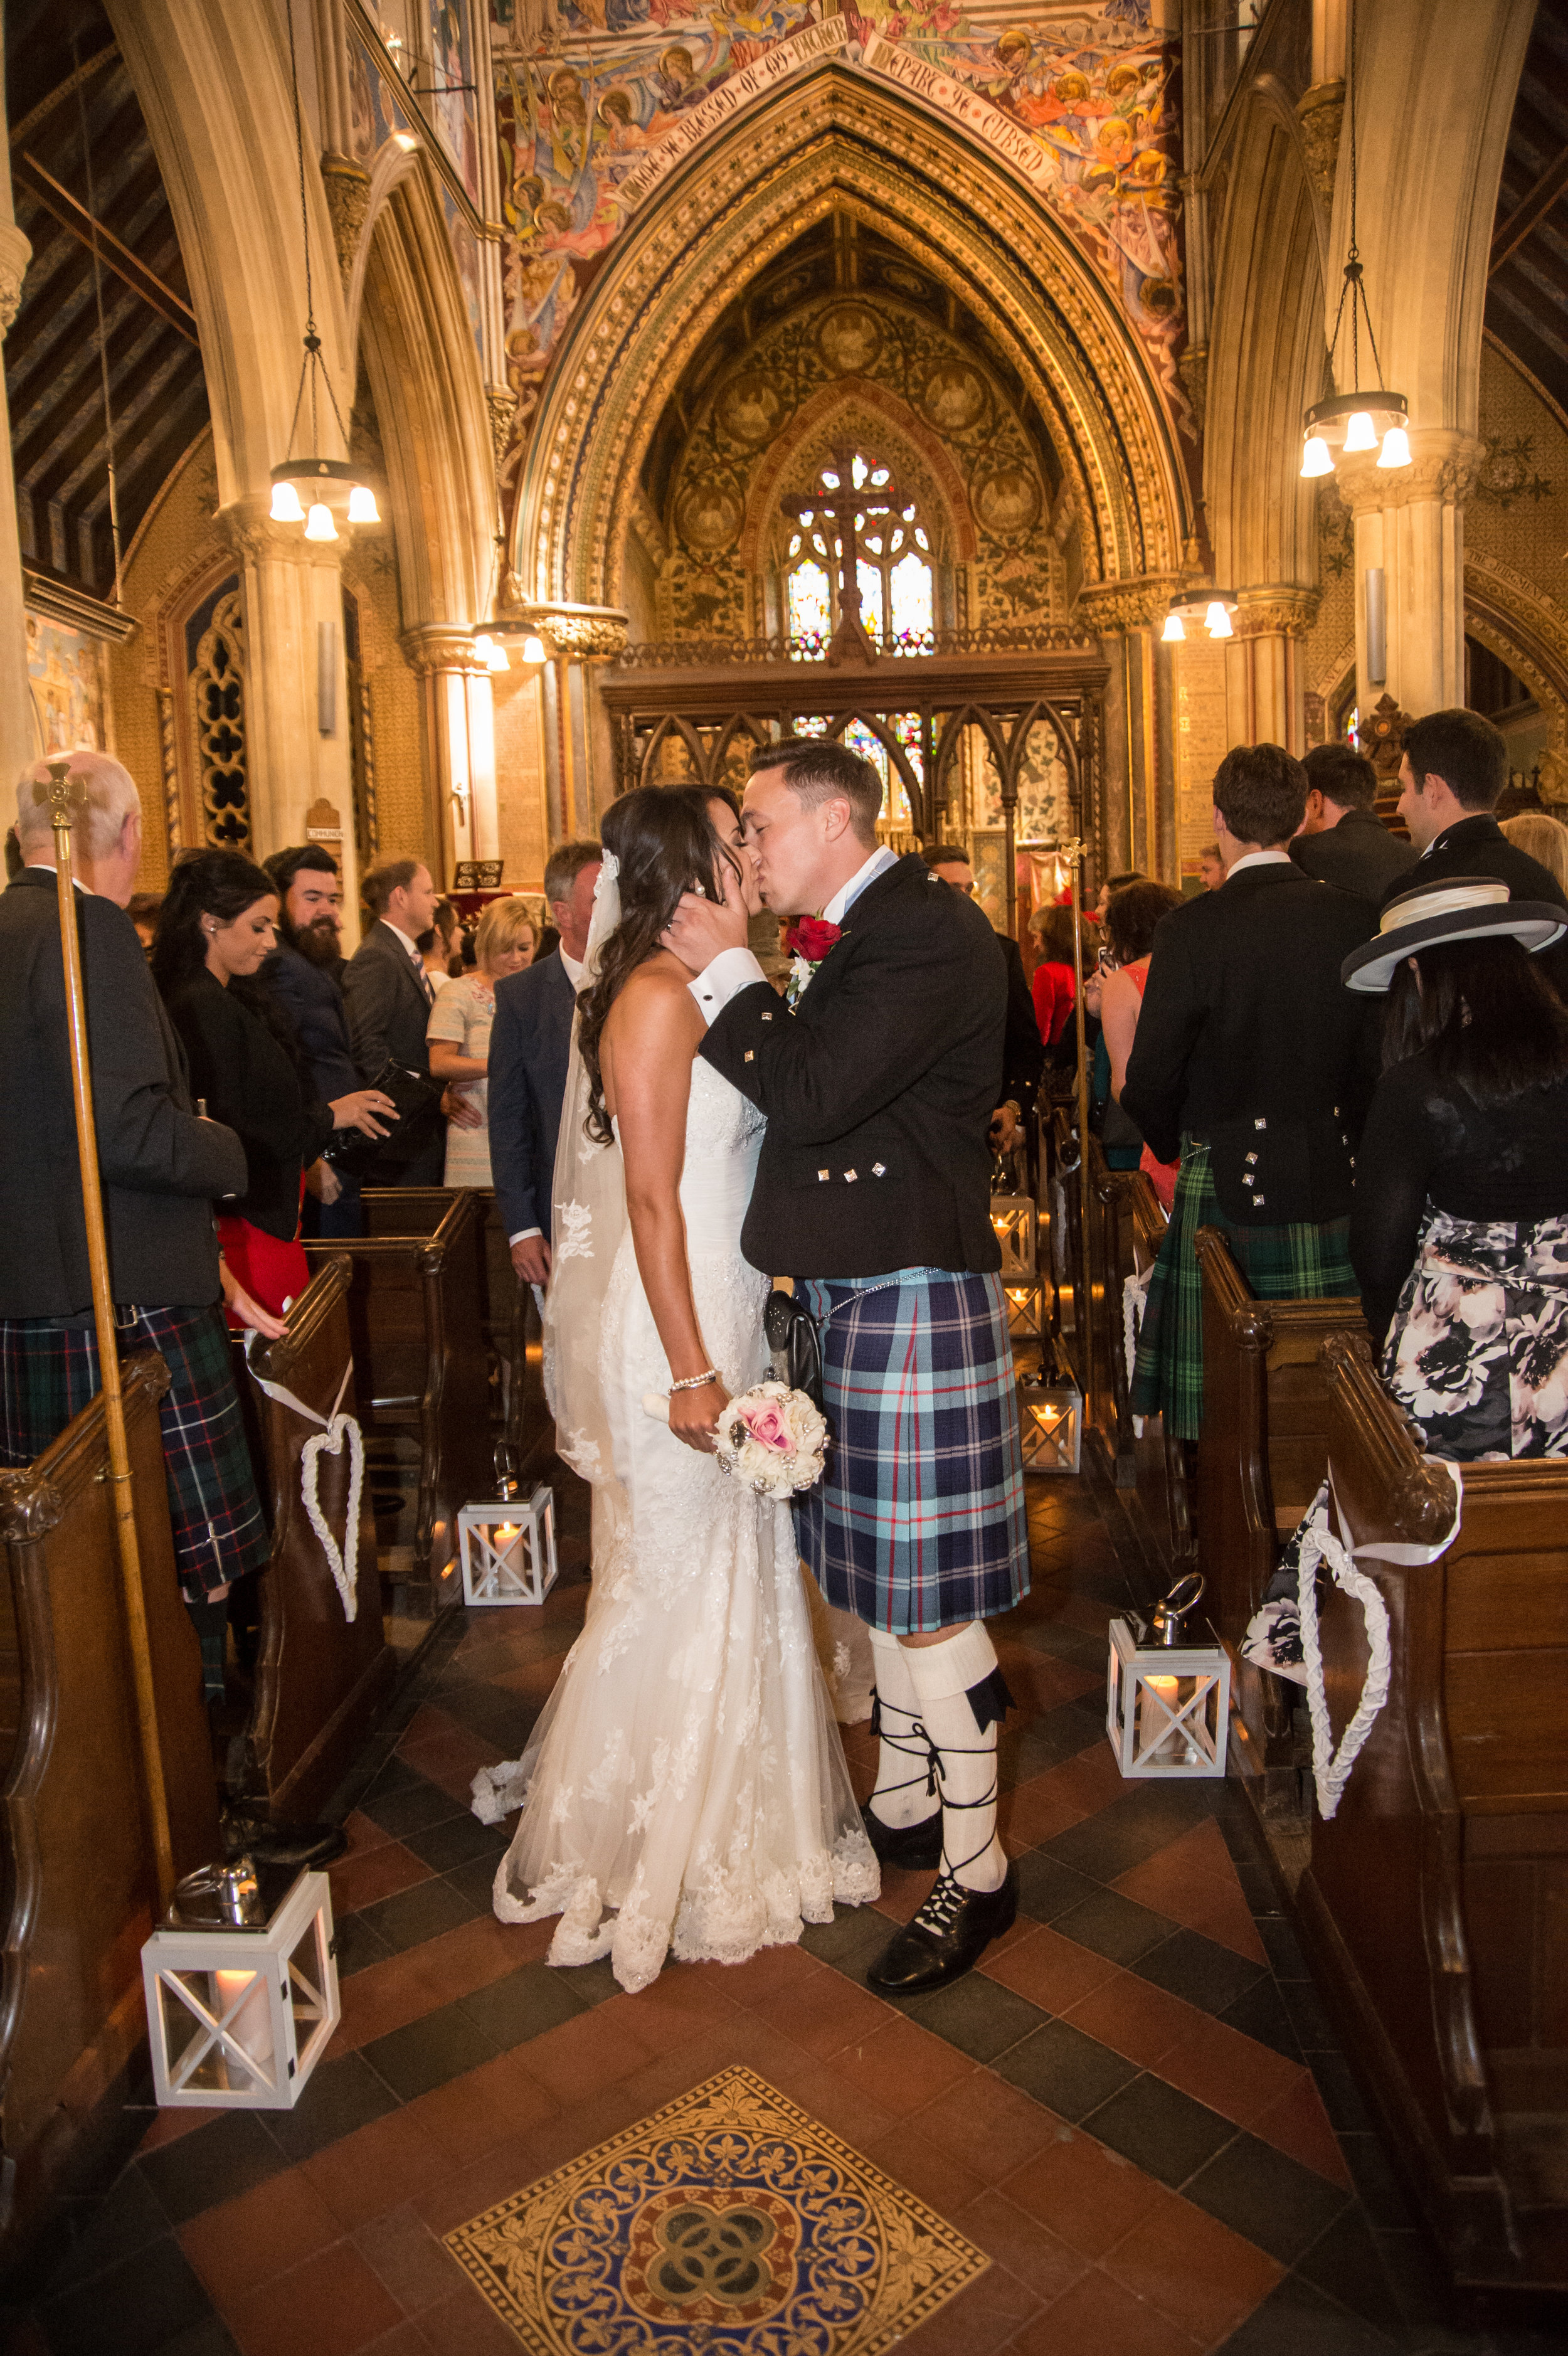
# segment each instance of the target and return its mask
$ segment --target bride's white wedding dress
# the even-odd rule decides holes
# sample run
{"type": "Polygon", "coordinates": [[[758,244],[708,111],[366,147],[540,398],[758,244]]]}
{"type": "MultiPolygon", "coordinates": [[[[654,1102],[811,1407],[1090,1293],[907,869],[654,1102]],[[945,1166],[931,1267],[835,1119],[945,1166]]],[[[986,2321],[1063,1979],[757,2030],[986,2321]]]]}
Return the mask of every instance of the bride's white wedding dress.
{"type": "MultiPolygon", "coordinates": [[[[667,1955],[739,1963],[762,1946],[797,1940],[804,1921],[829,1921],[834,1901],[862,1903],[878,1896],[879,1876],[852,1790],[817,1657],[788,1505],[756,1496],[644,1412],[644,1394],[667,1391],[670,1369],[642,1287],[629,1229],[622,1236],[603,1301],[597,1372],[619,1485],[595,1486],[593,1584],[588,1617],[522,1759],[475,1778],[475,1812],[492,1823],[522,1802],[522,1818],[495,1880],[495,1910],[505,1922],[560,1914],[549,1961],[571,1966],[609,1955],[618,1982],[635,1991],[656,1978],[667,1955]]],[[[696,1305],[703,1338],[732,1396],[768,1373],[762,1316],[768,1283],[741,1257],[739,1237],[761,1143],[763,1117],[700,1058],[693,1066],[680,1196],[696,1305]]],[[[566,1218],[557,1255],[590,1241],[566,1218]]]]}

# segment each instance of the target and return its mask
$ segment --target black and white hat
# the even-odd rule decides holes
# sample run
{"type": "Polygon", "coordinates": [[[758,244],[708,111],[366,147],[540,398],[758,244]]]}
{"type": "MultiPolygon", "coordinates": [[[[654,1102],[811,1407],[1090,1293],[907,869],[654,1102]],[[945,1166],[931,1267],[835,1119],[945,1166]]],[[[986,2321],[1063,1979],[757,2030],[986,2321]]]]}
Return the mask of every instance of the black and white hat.
{"type": "Polygon", "coordinates": [[[1341,980],[1349,990],[1368,994],[1387,992],[1399,962],[1418,950],[1457,940],[1512,937],[1532,953],[1550,946],[1568,931],[1568,911],[1550,904],[1511,900],[1508,884],[1493,877],[1457,877],[1405,891],[1382,908],[1378,937],[1351,954],[1341,966],[1341,980]]]}

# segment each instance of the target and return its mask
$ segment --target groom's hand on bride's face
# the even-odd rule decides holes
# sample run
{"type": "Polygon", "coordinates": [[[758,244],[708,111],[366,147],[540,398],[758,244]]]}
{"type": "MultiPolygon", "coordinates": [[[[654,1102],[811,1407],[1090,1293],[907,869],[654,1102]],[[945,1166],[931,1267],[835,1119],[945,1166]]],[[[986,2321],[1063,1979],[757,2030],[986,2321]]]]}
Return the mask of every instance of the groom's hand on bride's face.
{"type": "Polygon", "coordinates": [[[694,975],[701,973],[721,952],[747,944],[749,918],[739,879],[728,863],[720,864],[725,894],[722,904],[712,903],[696,892],[683,894],[670,924],[662,936],[662,944],[694,975]]]}

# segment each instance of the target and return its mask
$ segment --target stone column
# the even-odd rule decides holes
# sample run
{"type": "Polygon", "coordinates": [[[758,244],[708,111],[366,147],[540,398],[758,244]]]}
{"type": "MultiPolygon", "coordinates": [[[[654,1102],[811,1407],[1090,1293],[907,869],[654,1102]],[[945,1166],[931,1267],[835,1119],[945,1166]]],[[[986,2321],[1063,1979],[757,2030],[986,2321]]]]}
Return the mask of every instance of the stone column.
{"type": "MultiPolygon", "coordinates": [[[[0,432],[4,432],[6,458],[0,469],[0,795],[8,799],[23,769],[37,756],[32,699],[27,679],[20,548],[10,450],[10,431],[4,381],[0,377],[0,432]]],[[[24,276],[31,256],[30,243],[14,221],[7,147],[0,142],[0,341],[4,338],[18,310],[24,276]]],[[[0,121],[4,120],[4,97],[0,91],[0,121]]],[[[14,807],[4,814],[6,824],[14,814],[14,807]]]]}
{"type": "Polygon", "coordinates": [[[456,862],[499,855],[493,699],[488,670],[474,652],[473,632],[440,625],[423,625],[405,632],[400,642],[406,656],[424,682],[427,803],[432,869],[446,883],[456,862]]]}
{"type": "Polygon", "coordinates": [[[600,700],[592,689],[591,666],[613,659],[627,643],[630,617],[621,610],[552,603],[529,609],[530,626],[537,627],[554,656],[552,691],[547,696],[547,761],[552,823],[559,829],[558,840],[579,839],[596,832],[600,811],[613,796],[608,731],[600,700]]]}
{"type": "Polygon", "coordinates": [[[221,509],[216,520],[240,562],[246,633],[246,739],[252,853],[258,859],[304,838],[305,811],[322,798],[345,814],[345,852],[352,856],[352,769],[343,637],[339,542],[307,542],[299,528],[272,524],[266,499],[256,496],[221,509]]]}
{"type": "MultiPolygon", "coordinates": [[[[1159,626],[1176,584],[1172,577],[1140,576],[1133,580],[1093,585],[1083,590],[1077,614],[1096,635],[1109,669],[1103,734],[1101,828],[1095,849],[1100,877],[1131,868],[1155,876],[1168,867],[1173,845],[1170,811],[1161,807],[1160,707],[1168,698],[1168,668],[1156,664],[1159,626]]],[[[1168,785],[1168,761],[1162,766],[1168,785]]]]}
{"type": "Polygon", "coordinates": [[[1240,589],[1232,640],[1225,643],[1226,731],[1229,744],[1275,742],[1298,757],[1306,749],[1304,688],[1300,666],[1300,647],[1317,614],[1319,592],[1288,585],[1271,584],[1240,589]]]}
{"type": "Polygon", "coordinates": [[[1413,464],[1407,468],[1381,470],[1367,458],[1339,461],[1339,486],[1355,519],[1357,701],[1365,713],[1385,691],[1413,716],[1464,703],[1464,509],[1484,451],[1473,434],[1445,428],[1413,428],[1410,436],[1413,464]],[[1381,676],[1369,662],[1366,575],[1376,567],[1382,571],[1386,626],[1386,655],[1381,676]]]}

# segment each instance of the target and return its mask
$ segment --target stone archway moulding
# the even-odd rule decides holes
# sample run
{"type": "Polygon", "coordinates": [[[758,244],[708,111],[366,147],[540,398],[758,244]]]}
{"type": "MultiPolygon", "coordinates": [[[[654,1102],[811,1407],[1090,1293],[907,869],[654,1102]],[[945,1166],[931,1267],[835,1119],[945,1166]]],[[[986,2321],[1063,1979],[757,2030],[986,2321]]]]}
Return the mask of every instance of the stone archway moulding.
{"type": "Polygon", "coordinates": [[[514,563],[535,596],[618,603],[620,552],[639,467],[669,386],[728,300],[815,220],[835,209],[857,211],[982,315],[1045,417],[1082,505],[1086,560],[1095,580],[1177,570],[1189,521],[1170,421],[1142,355],[1109,293],[1060,224],[979,150],[896,94],[826,67],[744,113],[700,150],[700,171],[684,166],[632,224],[585,299],[550,371],[519,484],[514,563]]]}
{"type": "Polygon", "coordinates": [[[912,448],[933,478],[954,530],[953,562],[973,563],[977,552],[976,536],[965,483],[944,445],[897,394],[870,380],[847,376],[821,388],[802,405],[763,457],[752,482],[738,551],[739,560],[749,574],[758,569],[769,529],[775,516],[780,487],[797,453],[841,411],[855,408],[884,420],[894,434],[912,448]]]}

